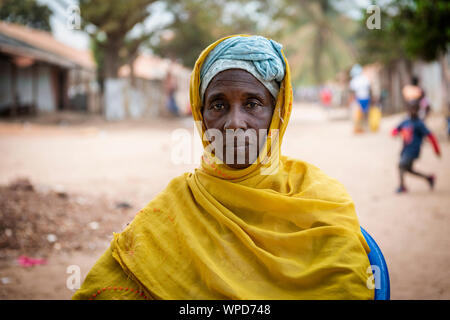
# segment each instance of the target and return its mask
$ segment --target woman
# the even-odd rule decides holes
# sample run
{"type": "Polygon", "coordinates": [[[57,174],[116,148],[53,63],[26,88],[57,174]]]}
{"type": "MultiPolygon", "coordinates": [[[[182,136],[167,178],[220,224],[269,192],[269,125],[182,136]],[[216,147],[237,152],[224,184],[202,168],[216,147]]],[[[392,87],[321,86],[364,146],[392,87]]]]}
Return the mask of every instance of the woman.
{"type": "Polygon", "coordinates": [[[367,256],[369,249],[360,231],[352,200],[341,184],[307,163],[279,155],[279,149],[292,109],[292,92],[289,67],[279,44],[258,36],[230,36],[215,42],[201,53],[191,76],[190,94],[193,116],[204,139],[205,150],[200,168],[172,180],[164,191],[148,204],[121,233],[115,235],[110,247],[92,269],[73,299],[358,299],[373,299],[374,291],[367,288],[369,262],[367,256]],[[249,132],[253,132],[237,146],[229,146],[249,132]],[[223,143],[219,143],[220,133],[224,134],[223,143]]]}

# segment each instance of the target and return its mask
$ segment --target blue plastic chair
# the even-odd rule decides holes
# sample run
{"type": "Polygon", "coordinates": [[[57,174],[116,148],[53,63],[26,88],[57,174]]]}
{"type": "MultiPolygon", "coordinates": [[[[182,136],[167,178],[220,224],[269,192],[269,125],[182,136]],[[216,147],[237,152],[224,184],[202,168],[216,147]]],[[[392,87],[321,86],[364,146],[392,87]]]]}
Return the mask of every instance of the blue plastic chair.
{"type": "Polygon", "coordinates": [[[387,265],[381,250],[373,238],[361,226],[361,231],[371,251],[368,255],[369,260],[374,274],[375,280],[375,295],[374,300],[390,300],[390,282],[388,270],[387,265]]]}

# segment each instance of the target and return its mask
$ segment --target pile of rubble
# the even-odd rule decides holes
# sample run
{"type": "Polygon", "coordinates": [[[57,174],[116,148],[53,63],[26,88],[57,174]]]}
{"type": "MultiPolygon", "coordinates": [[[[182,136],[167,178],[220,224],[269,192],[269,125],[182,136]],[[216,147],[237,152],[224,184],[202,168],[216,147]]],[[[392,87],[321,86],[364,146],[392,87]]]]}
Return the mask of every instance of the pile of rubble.
{"type": "Polygon", "coordinates": [[[0,186],[0,258],[17,257],[17,255],[34,255],[46,256],[50,252],[56,250],[73,250],[94,249],[100,243],[109,242],[112,238],[113,232],[120,232],[123,228],[133,217],[134,211],[131,205],[123,202],[115,203],[106,199],[93,199],[69,194],[60,188],[43,190],[37,189],[28,179],[19,179],[5,186],[0,186]]]}

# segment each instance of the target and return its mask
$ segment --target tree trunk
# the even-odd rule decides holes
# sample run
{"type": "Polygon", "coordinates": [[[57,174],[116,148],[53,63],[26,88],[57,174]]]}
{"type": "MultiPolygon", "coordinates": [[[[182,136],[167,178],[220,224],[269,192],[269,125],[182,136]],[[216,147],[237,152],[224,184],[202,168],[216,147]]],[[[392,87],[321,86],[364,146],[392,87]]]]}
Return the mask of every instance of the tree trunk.
{"type": "Polygon", "coordinates": [[[315,39],[313,52],[314,52],[313,62],[314,78],[316,84],[322,84],[322,80],[323,78],[322,76],[321,59],[323,51],[323,31],[322,27],[319,27],[315,39]]]}
{"type": "Polygon", "coordinates": [[[444,115],[446,116],[450,116],[450,107],[449,86],[449,80],[450,76],[447,63],[447,58],[445,54],[441,53],[438,58],[439,61],[441,65],[442,79],[442,93],[443,91],[442,98],[442,110],[444,115]]]}
{"type": "Polygon", "coordinates": [[[134,62],[136,61],[137,57],[137,53],[138,52],[134,53],[132,57],[130,58],[128,62],[130,73],[130,82],[132,87],[135,87],[136,85],[136,80],[134,66],[134,62]]]}
{"type": "MultiPolygon", "coordinates": [[[[107,45],[103,47],[104,59],[104,78],[118,78],[119,70],[121,66],[121,58],[119,54],[121,47],[122,39],[117,39],[108,41],[107,45]]],[[[110,38],[114,39],[113,37],[110,38]]]]}
{"type": "Polygon", "coordinates": [[[106,52],[105,50],[104,71],[104,78],[118,78],[118,73],[120,66],[119,60],[120,60],[118,55],[116,51],[115,53],[114,50],[107,50],[106,52]]]}

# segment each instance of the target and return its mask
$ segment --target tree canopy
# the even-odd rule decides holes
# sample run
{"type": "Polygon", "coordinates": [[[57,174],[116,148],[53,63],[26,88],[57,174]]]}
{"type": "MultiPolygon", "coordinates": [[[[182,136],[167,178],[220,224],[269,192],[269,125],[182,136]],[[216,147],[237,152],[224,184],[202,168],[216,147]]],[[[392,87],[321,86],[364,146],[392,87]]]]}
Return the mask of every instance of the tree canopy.
{"type": "Polygon", "coordinates": [[[359,36],[360,60],[364,63],[376,61],[380,61],[387,63],[400,59],[419,59],[427,61],[437,60],[439,56],[447,52],[450,41],[450,2],[443,0],[393,0],[385,6],[381,8],[381,29],[368,30],[365,26],[367,15],[362,18],[359,36]]]}
{"type": "Polygon", "coordinates": [[[29,27],[46,31],[51,31],[50,18],[52,14],[52,10],[47,6],[43,4],[39,4],[36,0],[0,0],[0,20],[21,24],[29,27]]]}
{"type": "Polygon", "coordinates": [[[84,29],[91,35],[94,51],[101,51],[99,52],[94,52],[95,58],[101,58],[101,61],[97,60],[102,75],[107,78],[116,78],[120,67],[134,58],[140,46],[151,37],[152,33],[145,31],[136,36],[132,36],[131,32],[137,24],[142,24],[150,14],[149,6],[157,0],[119,0],[115,1],[103,0],[80,0],[80,12],[84,29]]]}

